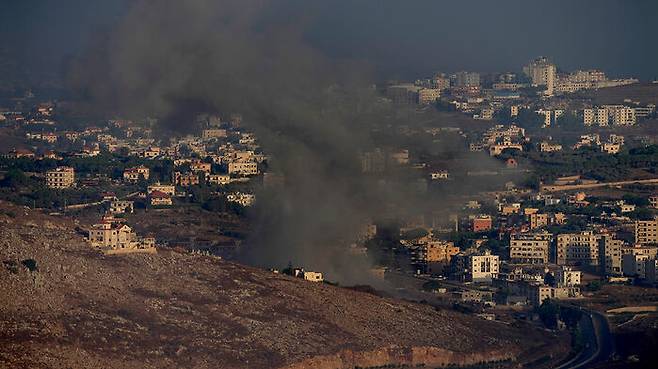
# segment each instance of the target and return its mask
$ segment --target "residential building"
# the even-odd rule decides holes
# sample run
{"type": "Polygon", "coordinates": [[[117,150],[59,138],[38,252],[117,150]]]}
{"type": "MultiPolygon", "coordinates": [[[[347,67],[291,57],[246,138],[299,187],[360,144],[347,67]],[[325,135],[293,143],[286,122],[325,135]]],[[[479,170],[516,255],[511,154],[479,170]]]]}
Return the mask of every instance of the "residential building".
{"type": "Polygon", "coordinates": [[[482,253],[478,252],[461,253],[452,257],[452,263],[453,277],[461,281],[480,282],[490,282],[498,276],[499,270],[499,255],[492,255],[488,250],[482,253]]]}
{"type": "Polygon", "coordinates": [[[536,86],[546,86],[546,90],[545,94],[551,97],[554,93],[557,76],[557,70],[556,65],[551,63],[546,57],[541,57],[534,60],[529,64],[523,68],[525,74],[532,79],[532,84],[536,86]]]}
{"type": "Polygon", "coordinates": [[[227,137],[227,130],[225,129],[213,128],[207,128],[202,131],[202,137],[203,139],[222,138],[227,137]]]}
{"type": "Polygon", "coordinates": [[[145,180],[148,180],[150,175],[150,171],[148,167],[142,166],[138,166],[136,167],[128,168],[124,170],[123,177],[125,181],[129,182],[136,183],[142,178],[145,180]]]}
{"type": "Polygon", "coordinates": [[[211,184],[221,185],[225,185],[230,184],[232,180],[231,179],[230,175],[226,174],[213,174],[208,177],[208,182],[211,184]]]}
{"type": "Polygon", "coordinates": [[[135,247],[136,238],[131,228],[127,225],[111,221],[112,220],[103,220],[101,223],[95,224],[88,230],[88,239],[93,247],[122,248],[130,248],[135,247]]]}
{"type": "Polygon", "coordinates": [[[156,191],[164,193],[170,196],[174,196],[175,194],[175,186],[170,184],[162,184],[158,182],[157,183],[149,185],[147,189],[147,193],[150,194],[156,191]]]}
{"type": "Polygon", "coordinates": [[[110,207],[109,212],[113,214],[133,213],[134,209],[134,202],[132,201],[126,201],[116,200],[110,202],[110,207]]]}
{"type": "Polygon", "coordinates": [[[46,184],[49,188],[58,189],[65,189],[74,186],[75,182],[75,172],[74,168],[70,167],[63,167],[63,166],[46,172],[46,184]]]}
{"type": "Polygon", "coordinates": [[[519,233],[517,234],[512,234],[510,240],[510,258],[512,263],[539,264],[547,264],[549,261],[549,254],[550,246],[552,241],[553,235],[549,233],[519,233]]]}
{"type": "Polygon", "coordinates": [[[92,225],[88,231],[88,240],[91,246],[102,250],[107,254],[119,254],[139,252],[145,252],[152,253],[156,252],[155,245],[155,239],[151,237],[139,238],[129,226],[116,221],[112,218],[104,218],[100,223],[92,225]]]}
{"type": "Polygon", "coordinates": [[[174,184],[184,187],[188,187],[200,184],[199,174],[190,172],[186,173],[174,172],[174,184]]]}
{"type": "Polygon", "coordinates": [[[462,71],[453,75],[452,78],[454,82],[454,87],[473,87],[480,86],[480,77],[479,73],[462,71]]]}
{"type": "Polygon", "coordinates": [[[540,151],[543,152],[555,152],[562,151],[562,145],[558,144],[553,144],[549,142],[545,141],[542,141],[540,145],[540,151]]]}
{"type": "Polygon", "coordinates": [[[150,200],[150,204],[153,206],[169,206],[173,205],[173,202],[171,196],[165,193],[158,191],[152,191],[149,196],[150,200]]]}
{"type": "Polygon", "coordinates": [[[446,170],[440,170],[442,171],[438,171],[430,173],[430,176],[431,180],[442,180],[449,179],[449,172],[446,170]]]}
{"type": "Polygon", "coordinates": [[[246,193],[236,192],[237,193],[232,193],[227,195],[227,201],[231,202],[236,203],[244,207],[252,206],[255,201],[255,195],[246,193]]]}
{"type": "Polygon", "coordinates": [[[557,265],[578,264],[582,264],[595,266],[599,264],[599,239],[600,237],[589,231],[572,234],[561,234],[557,236],[555,258],[557,265]]]}
{"type": "Polygon", "coordinates": [[[203,162],[199,161],[195,161],[190,164],[190,170],[193,172],[198,173],[200,172],[208,174],[210,173],[212,168],[212,164],[210,163],[203,162]]]}
{"type": "Polygon", "coordinates": [[[639,220],[635,222],[635,244],[641,245],[658,244],[658,218],[655,218],[652,220],[645,221],[639,220]]]}
{"type": "Polygon", "coordinates": [[[539,228],[546,227],[549,223],[549,214],[543,213],[535,213],[529,215],[530,227],[531,231],[532,230],[539,228]]]}
{"type": "Polygon", "coordinates": [[[645,279],[650,283],[654,284],[658,283],[658,260],[654,259],[647,260],[645,263],[645,279]]]}
{"type": "Polygon", "coordinates": [[[258,167],[257,163],[250,161],[237,161],[228,163],[228,173],[230,174],[245,175],[243,176],[258,175],[258,167]]]}
{"type": "Polygon", "coordinates": [[[618,275],[622,273],[622,257],[621,252],[623,241],[615,239],[610,235],[601,235],[599,242],[599,252],[601,271],[603,275],[618,275]]]}
{"type": "Polygon", "coordinates": [[[623,274],[627,276],[634,277],[638,277],[642,279],[646,279],[646,265],[647,261],[651,259],[649,255],[637,253],[628,253],[623,255],[622,260],[622,266],[623,274]]]}
{"type": "Polygon", "coordinates": [[[590,126],[594,125],[603,126],[608,126],[609,120],[608,110],[604,108],[593,108],[589,109],[584,109],[583,114],[583,122],[585,126],[590,126]]]}
{"type": "Polygon", "coordinates": [[[491,216],[487,215],[478,215],[471,220],[472,230],[474,232],[482,232],[489,231],[492,227],[492,220],[491,216]]]}
{"type": "Polygon", "coordinates": [[[435,89],[423,88],[418,91],[418,103],[421,105],[428,105],[433,103],[437,101],[440,97],[440,91],[439,89],[435,89]]]}
{"type": "Polygon", "coordinates": [[[654,195],[650,196],[648,200],[649,200],[650,206],[654,208],[658,208],[658,195],[654,195]]]}
{"type": "Polygon", "coordinates": [[[323,274],[319,272],[307,271],[303,271],[302,274],[303,279],[307,281],[316,282],[323,282],[323,274]]]}
{"type": "Polygon", "coordinates": [[[574,270],[571,267],[563,266],[557,270],[556,275],[556,282],[558,287],[569,287],[580,286],[581,282],[581,272],[574,270]]]}

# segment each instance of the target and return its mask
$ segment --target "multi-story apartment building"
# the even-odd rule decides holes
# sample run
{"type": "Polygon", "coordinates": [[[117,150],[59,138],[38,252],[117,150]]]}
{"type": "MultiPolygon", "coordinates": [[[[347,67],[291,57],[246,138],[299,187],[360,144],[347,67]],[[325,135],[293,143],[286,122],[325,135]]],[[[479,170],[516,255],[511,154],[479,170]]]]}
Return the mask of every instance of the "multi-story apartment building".
{"type": "Polygon", "coordinates": [[[440,97],[440,91],[439,89],[435,89],[423,88],[418,91],[418,103],[421,105],[426,105],[431,104],[437,101],[440,97]]]}
{"type": "Polygon", "coordinates": [[[479,73],[462,71],[454,74],[452,77],[455,87],[469,87],[480,86],[480,77],[479,73]]]}
{"type": "Polygon", "coordinates": [[[549,224],[549,214],[543,213],[534,213],[529,215],[530,229],[534,230],[535,229],[545,227],[549,224]]]}
{"type": "Polygon", "coordinates": [[[74,168],[70,167],[57,167],[57,168],[46,172],[46,184],[49,188],[58,189],[65,189],[74,186],[75,182],[75,172],[74,168]]]}
{"type": "Polygon", "coordinates": [[[643,221],[639,220],[635,222],[635,243],[639,245],[658,244],[658,218],[654,218],[653,220],[643,221]]]}
{"type": "Polygon", "coordinates": [[[589,109],[584,109],[583,114],[583,122],[585,126],[590,126],[594,125],[601,126],[608,126],[609,120],[608,110],[604,108],[593,108],[589,109]]]}
{"type": "Polygon", "coordinates": [[[555,255],[555,260],[558,265],[564,265],[578,263],[594,266],[599,264],[599,241],[600,237],[591,232],[587,231],[585,232],[570,234],[561,234],[557,236],[555,255]]]}
{"type": "Polygon", "coordinates": [[[463,281],[478,282],[489,282],[498,277],[499,269],[499,256],[493,255],[488,251],[480,252],[463,253],[455,255],[452,259],[451,266],[453,278],[463,281]]]}
{"type": "Polygon", "coordinates": [[[546,90],[545,94],[548,96],[552,96],[554,94],[557,77],[557,69],[555,65],[551,63],[546,57],[541,57],[534,60],[528,65],[523,68],[525,74],[532,79],[532,84],[536,86],[546,86],[546,90]]]}
{"type": "Polygon", "coordinates": [[[622,271],[622,257],[621,252],[623,241],[615,239],[610,235],[601,235],[599,242],[599,252],[601,273],[605,275],[619,275],[622,271]]]}
{"type": "Polygon", "coordinates": [[[621,105],[607,105],[602,107],[607,109],[611,118],[613,124],[618,125],[634,125],[637,121],[635,112],[635,108],[628,107],[621,105]]]}
{"type": "Polygon", "coordinates": [[[522,233],[511,235],[510,244],[510,260],[514,263],[539,264],[547,264],[549,261],[549,255],[550,245],[552,241],[553,235],[549,233],[522,233]]]}
{"type": "Polygon", "coordinates": [[[213,128],[208,128],[203,130],[202,134],[202,138],[204,139],[219,138],[227,137],[227,130],[225,129],[213,128]]]}
{"type": "Polygon", "coordinates": [[[237,161],[228,163],[228,173],[231,174],[246,175],[244,176],[254,175],[258,175],[258,167],[257,163],[250,161],[237,161]]]}

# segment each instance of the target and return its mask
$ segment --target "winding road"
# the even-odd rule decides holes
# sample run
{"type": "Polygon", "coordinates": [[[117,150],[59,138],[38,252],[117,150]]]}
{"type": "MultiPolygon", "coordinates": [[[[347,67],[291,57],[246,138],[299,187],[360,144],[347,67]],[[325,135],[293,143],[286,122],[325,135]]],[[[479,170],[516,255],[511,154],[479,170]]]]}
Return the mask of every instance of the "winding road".
{"type": "MultiPolygon", "coordinates": [[[[576,356],[567,362],[557,367],[557,369],[573,369],[590,367],[595,363],[607,361],[615,353],[614,342],[614,338],[611,334],[609,324],[606,317],[602,314],[598,312],[588,310],[578,307],[583,312],[583,316],[580,325],[585,340],[584,347],[576,356]]],[[[572,308],[577,306],[569,305],[572,308]]]]}

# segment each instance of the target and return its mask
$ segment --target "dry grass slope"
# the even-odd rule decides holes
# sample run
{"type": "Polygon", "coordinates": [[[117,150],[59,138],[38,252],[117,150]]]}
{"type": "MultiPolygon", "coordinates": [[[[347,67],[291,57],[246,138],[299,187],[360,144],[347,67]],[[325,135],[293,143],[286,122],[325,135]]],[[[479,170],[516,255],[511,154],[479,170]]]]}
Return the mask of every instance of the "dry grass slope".
{"type": "Polygon", "coordinates": [[[479,352],[485,354],[516,353],[543,344],[536,335],[529,339],[529,333],[497,323],[489,322],[447,311],[437,311],[428,306],[387,299],[356,291],[294,279],[208,257],[162,251],[156,255],[104,256],[89,249],[71,220],[51,217],[5,203],[0,204],[0,367],[21,368],[271,368],[287,366],[322,355],[335,355],[346,350],[365,352],[390,347],[437,347],[457,355],[479,352]],[[35,260],[37,270],[29,263],[27,259],[35,260]]]}

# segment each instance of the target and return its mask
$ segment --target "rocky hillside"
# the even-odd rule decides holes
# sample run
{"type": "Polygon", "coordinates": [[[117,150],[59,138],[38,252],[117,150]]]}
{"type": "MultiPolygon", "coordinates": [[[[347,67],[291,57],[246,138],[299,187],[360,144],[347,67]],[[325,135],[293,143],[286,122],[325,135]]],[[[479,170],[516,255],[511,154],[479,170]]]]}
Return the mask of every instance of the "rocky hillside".
{"type": "Polygon", "coordinates": [[[466,363],[515,357],[523,351],[540,349],[546,338],[542,334],[447,311],[438,311],[429,306],[404,302],[328,285],[308,282],[208,257],[163,250],[154,255],[103,256],[88,247],[72,220],[48,216],[6,203],[0,205],[0,367],[28,368],[345,368],[382,365],[391,363],[418,364],[466,363]]]}

